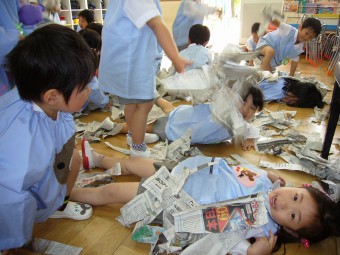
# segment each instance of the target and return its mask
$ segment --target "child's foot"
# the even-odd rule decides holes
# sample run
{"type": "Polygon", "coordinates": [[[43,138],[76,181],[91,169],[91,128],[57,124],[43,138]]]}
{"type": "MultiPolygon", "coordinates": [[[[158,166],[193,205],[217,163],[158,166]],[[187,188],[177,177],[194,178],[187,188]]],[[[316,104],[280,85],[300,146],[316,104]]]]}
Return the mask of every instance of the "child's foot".
{"type": "MultiPolygon", "coordinates": [[[[157,142],[159,140],[159,136],[157,134],[145,133],[144,142],[144,143],[148,144],[157,142]]],[[[127,144],[131,146],[132,144],[132,136],[130,134],[126,134],[127,142],[127,144]]]]}
{"type": "Polygon", "coordinates": [[[93,150],[86,138],[85,137],[82,141],[82,149],[83,165],[84,169],[88,169],[96,167],[101,167],[101,163],[104,156],[104,155],[98,153],[93,150]]]}
{"type": "Polygon", "coordinates": [[[144,144],[137,145],[133,144],[132,145],[130,148],[130,157],[138,157],[149,158],[151,156],[151,152],[149,148],[144,144]]]}
{"type": "Polygon", "coordinates": [[[62,211],[58,211],[60,210],[55,211],[49,218],[65,218],[77,220],[85,220],[91,217],[93,213],[93,210],[91,206],[85,203],[73,202],[69,201],[71,202],[68,202],[64,210],[62,211]]]}

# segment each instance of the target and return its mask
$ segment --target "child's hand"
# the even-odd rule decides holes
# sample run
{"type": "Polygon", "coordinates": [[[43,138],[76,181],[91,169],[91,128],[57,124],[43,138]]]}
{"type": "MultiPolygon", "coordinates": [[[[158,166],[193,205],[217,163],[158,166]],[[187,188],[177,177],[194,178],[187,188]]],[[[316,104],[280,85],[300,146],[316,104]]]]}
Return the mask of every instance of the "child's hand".
{"type": "Polygon", "coordinates": [[[246,139],[242,142],[242,146],[241,144],[243,150],[247,150],[248,152],[251,148],[255,148],[254,141],[254,139],[246,139]]]}
{"type": "Polygon", "coordinates": [[[273,235],[274,234],[270,231],[269,235],[270,233],[269,239],[268,239],[265,237],[256,238],[256,241],[249,247],[247,251],[247,255],[267,255],[272,254],[272,251],[275,245],[277,240],[277,236],[273,235]]]}
{"type": "Polygon", "coordinates": [[[188,65],[191,65],[193,62],[184,58],[180,55],[178,53],[178,58],[177,56],[176,61],[173,61],[173,64],[175,68],[178,73],[183,73],[185,71],[185,67],[188,65]]]}

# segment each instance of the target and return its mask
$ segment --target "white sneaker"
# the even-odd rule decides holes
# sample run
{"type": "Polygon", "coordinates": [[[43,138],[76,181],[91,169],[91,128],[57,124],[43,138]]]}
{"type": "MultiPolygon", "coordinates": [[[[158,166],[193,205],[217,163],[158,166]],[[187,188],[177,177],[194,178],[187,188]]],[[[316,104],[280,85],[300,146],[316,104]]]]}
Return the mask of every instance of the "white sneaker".
{"type": "Polygon", "coordinates": [[[83,165],[84,169],[89,169],[94,167],[93,159],[92,154],[92,150],[93,150],[88,141],[86,138],[83,138],[82,141],[82,151],[83,165]]]}
{"type": "Polygon", "coordinates": [[[149,158],[151,156],[151,152],[149,148],[146,149],[146,151],[140,151],[136,150],[131,147],[130,148],[130,155],[131,159],[133,157],[138,157],[149,158]]]}
{"type": "Polygon", "coordinates": [[[69,201],[66,206],[66,208],[62,211],[56,211],[48,218],[65,218],[77,220],[85,220],[91,217],[93,213],[93,211],[92,207],[88,204],[76,202],[69,201]]]}
{"type": "MultiPolygon", "coordinates": [[[[144,143],[148,144],[157,142],[159,140],[159,136],[157,134],[145,133],[144,142],[144,143]]],[[[132,144],[132,139],[131,135],[127,134],[126,133],[127,143],[127,144],[131,146],[132,144]]]]}

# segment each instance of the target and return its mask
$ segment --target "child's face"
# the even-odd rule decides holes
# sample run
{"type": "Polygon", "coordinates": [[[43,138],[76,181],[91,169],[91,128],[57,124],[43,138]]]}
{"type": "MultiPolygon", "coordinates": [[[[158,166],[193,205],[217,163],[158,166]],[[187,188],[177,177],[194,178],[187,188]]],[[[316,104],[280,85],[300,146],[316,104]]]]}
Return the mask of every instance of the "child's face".
{"type": "Polygon", "coordinates": [[[274,221],[280,225],[295,231],[309,225],[314,217],[313,215],[315,214],[317,206],[315,201],[307,190],[303,188],[287,187],[283,187],[275,190],[269,193],[269,197],[270,209],[271,215],[274,221]]]}
{"type": "Polygon", "coordinates": [[[287,92],[287,93],[283,99],[282,98],[282,102],[286,103],[287,104],[294,105],[292,104],[298,103],[296,102],[300,99],[297,96],[290,92],[287,92]]]}
{"type": "Polygon", "coordinates": [[[64,103],[61,110],[60,111],[73,113],[74,112],[79,112],[87,101],[89,96],[91,92],[91,88],[87,85],[82,91],[78,91],[78,87],[74,89],[68,102],[68,104],[64,103]]]}
{"type": "Polygon", "coordinates": [[[81,29],[83,29],[87,27],[88,23],[84,17],[80,16],[79,17],[79,25],[81,29]]]}
{"type": "Polygon", "coordinates": [[[313,29],[309,28],[302,28],[304,29],[299,29],[298,32],[297,38],[300,43],[303,42],[308,42],[315,38],[316,36],[316,35],[313,29]]]}
{"type": "Polygon", "coordinates": [[[258,107],[255,107],[253,103],[253,99],[252,95],[248,95],[247,99],[245,101],[241,107],[240,109],[240,113],[241,113],[245,121],[246,120],[248,123],[253,118],[256,112],[257,108],[258,107]]]}

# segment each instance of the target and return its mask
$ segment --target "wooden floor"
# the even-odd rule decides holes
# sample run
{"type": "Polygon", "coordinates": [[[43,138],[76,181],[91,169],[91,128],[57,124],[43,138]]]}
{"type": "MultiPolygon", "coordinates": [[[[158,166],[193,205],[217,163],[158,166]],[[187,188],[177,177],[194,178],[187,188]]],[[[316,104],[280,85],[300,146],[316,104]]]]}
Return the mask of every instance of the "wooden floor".
{"type": "MultiPolygon", "coordinates": [[[[120,204],[113,205],[99,206],[94,208],[94,215],[90,219],[83,221],[76,221],[64,219],[50,219],[43,223],[35,224],[34,236],[84,248],[82,255],[92,255],[97,254],[104,255],[108,254],[121,255],[127,255],[148,254],[150,246],[147,244],[136,243],[130,239],[132,229],[125,228],[118,223],[115,219],[119,214],[120,204]]],[[[198,146],[206,156],[228,156],[232,153],[236,153],[243,157],[253,164],[258,166],[260,160],[279,161],[275,156],[262,155],[254,151],[246,152],[240,150],[238,145],[223,144],[198,146]]],[[[314,245],[308,249],[298,244],[287,245],[286,255],[307,254],[324,254],[331,255],[340,254],[340,239],[330,238],[322,243],[314,245]]],[[[295,118],[303,120],[309,124],[299,126],[299,130],[310,132],[319,132],[323,138],[325,130],[326,123],[316,124],[311,122],[313,111],[312,109],[300,109],[289,107],[283,104],[271,103],[264,106],[271,110],[297,110],[298,112],[295,118]]],[[[301,57],[299,66],[302,76],[312,75],[333,89],[334,80],[334,76],[326,76],[324,71],[325,61],[319,67],[315,68],[301,57]]],[[[296,185],[312,181],[313,177],[301,172],[278,171],[277,173],[283,177],[289,182],[296,185]]],[[[108,156],[125,157],[125,156],[108,148],[103,142],[92,145],[96,150],[108,156]]],[[[98,111],[82,118],[82,121],[101,121],[110,114],[98,111]]],[[[105,139],[105,140],[117,146],[127,148],[125,136],[119,135],[105,139]]],[[[140,179],[135,176],[116,177],[116,181],[137,181],[140,179]]],[[[332,145],[332,149],[333,153],[331,157],[339,157],[339,146],[332,145]]],[[[340,138],[340,128],[338,127],[336,131],[335,138],[340,138]]],[[[280,68],[282,70],[288,70],[288,66],[280,68]]],[[[331,99],[331,92],[329,92],[327,98],[331,99]]],[[[33,254],[22,251],[21,254],[33,254]]],[[[282,249],[281,251],[276,254],[282,254],[282,249]]]]}

